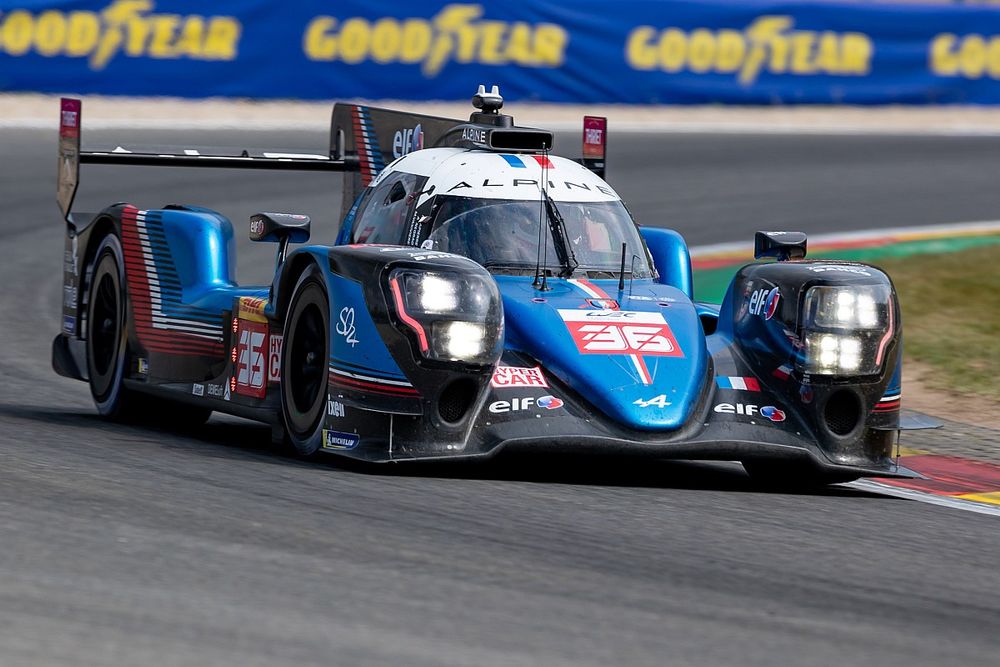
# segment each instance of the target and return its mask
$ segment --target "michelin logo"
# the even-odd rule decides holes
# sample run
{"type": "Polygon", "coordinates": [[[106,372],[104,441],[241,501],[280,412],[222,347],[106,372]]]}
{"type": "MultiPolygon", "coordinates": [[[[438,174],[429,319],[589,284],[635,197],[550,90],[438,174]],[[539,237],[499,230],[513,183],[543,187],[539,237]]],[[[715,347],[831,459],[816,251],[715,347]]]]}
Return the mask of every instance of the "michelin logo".
{"type": "Polygon", "coordinates": [[[357,434],[341,432],[329,430],[323,430],[322,448],[329,450],[347,450],[354,449],[360,443],[360,438],[357,434]]]}

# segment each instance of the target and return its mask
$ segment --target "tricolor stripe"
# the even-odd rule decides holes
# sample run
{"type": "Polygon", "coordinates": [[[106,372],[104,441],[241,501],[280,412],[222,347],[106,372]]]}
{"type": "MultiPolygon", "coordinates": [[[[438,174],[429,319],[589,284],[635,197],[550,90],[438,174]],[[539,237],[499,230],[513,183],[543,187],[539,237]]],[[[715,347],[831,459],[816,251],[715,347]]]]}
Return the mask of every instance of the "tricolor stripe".
{"type": "Polygon", "coordinates": [[[395,396],[419,396],[419,392],[408,381],[398,380],[364,374],[355,373],[330,365],[329,370],[329,382],[349,389],[361,390],[395,396]]]}
{"type": "Polygon", "coordinates": [[[775,369],[772,373],[773,376],[780,379],[785,380],[789,378],[793,370],[791,366],[787,364],[784,364],[775,369]]]}
{"type": "Polygon", "coordinates": [[[519,157],[515,155],[505,154],[500,154],[500,157],[504,159],[510,167],[519,168],[526,168],[526,166],[523,162],[519,157]]]}
{"type": "Polygon", "coordinates": [[[760,387],[757,379],[752,377],[726,376],[718,376],[716,380],[718,388],[749,391],[756,392],[760,392],[760,387]]]}
{"type": "MultiPolygon", "coordinates": [[[[567,282],[573,285],[587,294],[590,298],[599,300],[614,301],[605,291],[595,284],[585,279],[568,279],[567,282]]],[[[640,382],[645,385],[652,384],[653,379],[646,363],[642,356],[635,354],[628,355],[628,356],[639,377],[640,382]]],[[[609,310],[617,310],[617,304],[615,308],[609,308],[609,310]]]]}
{"type": "Polygon", "coordinates": [[[363,187],[369,185],[385,166],[374,129],[366,106],[356,105],[353,108],[353,122],[354,138],[360,164],[361,179],[363,187]]]}
{"type": "Polygon", "coordinates": [[[220,313],[192,307],[184,303],[182,285],[167,242],[159,213],[142,211],[128,205],[122,210],[121,221],[122,243],[128,289],[137,337],[148,351],[179,355],[200,356],[223,356],[223,325],[220,313]]]}

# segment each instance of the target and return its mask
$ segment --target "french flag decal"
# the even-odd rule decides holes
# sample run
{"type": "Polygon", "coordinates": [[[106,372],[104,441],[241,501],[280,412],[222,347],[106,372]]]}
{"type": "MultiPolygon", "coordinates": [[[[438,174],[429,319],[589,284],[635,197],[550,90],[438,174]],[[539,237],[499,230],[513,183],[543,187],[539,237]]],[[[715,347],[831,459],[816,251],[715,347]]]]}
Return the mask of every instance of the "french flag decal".
{"type": "Polygon", "coordinates": [[[783,380],[787,380],[790,376],[792,372],[792,368],[789,364],[784,364],[774,370],[771,374],[775,377],[783,380]]]}
{"type": "Polygon", "coordinates": [[[718,388],[740,390],[756,392],[760,392],[760,387],[758,381],[754,378],[748,377],[720,376],[716,378],[718,388]]]}

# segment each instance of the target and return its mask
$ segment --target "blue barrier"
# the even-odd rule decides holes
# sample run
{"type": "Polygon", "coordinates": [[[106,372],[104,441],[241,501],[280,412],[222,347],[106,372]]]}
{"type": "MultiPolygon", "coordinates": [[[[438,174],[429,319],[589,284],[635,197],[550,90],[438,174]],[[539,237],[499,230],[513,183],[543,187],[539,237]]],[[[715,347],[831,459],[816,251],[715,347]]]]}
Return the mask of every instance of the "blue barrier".
{"type": "Polygon", "coordinates": [[[507,99],[589,103],[733,103],[737,104],[842,103],[857,104],[1000,103],[1000,11],[988,7],[745,0],[741,2],[670,0],[472,2],[340,1],[333,3],[262,0],[108,0],[102,1],[0,0],[0,90],[97,94],[326,99],[464,99],[478,82],[499,83],[507,99]]]}

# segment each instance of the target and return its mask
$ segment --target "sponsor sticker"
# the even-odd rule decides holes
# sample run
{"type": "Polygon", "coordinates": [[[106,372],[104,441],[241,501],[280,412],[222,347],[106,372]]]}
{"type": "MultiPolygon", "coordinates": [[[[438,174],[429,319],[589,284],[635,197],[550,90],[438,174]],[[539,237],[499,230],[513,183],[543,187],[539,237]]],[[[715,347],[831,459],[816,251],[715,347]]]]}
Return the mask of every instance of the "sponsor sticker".
{"type": "Polygon", "coordinates": [[[536,405],[544,409],[551,410],[560,408],[565,404],[562,400],[549,394],[536,399],[535,397],[514,398],[509,401],[504,400],[492,402],[488,408],[489,412],[496,414],[500,414],[520,411],[530,409],[536,405]]]}
{"type": "Polygon", "coordinates": [[[76,323],[77,321],[75,316],[63,315],[63,330],[67,333],[72,334],[76,332],[76,323]]]}
{"type": "Polygon", "coordinates": [[[549,388],[541,367],[526,368],[528,367],[520,367],[498,366],[494,371],[491,382],[491,386],[495,388],[516,387],[536,387],[549,388]]]}
{"type": "Polygon", "coordinates": [[[354,449],[360,443],[360,438],[358,434],[327,430],[323,430],[322,449],[331,450],[347,450],[354,449]]]}
{"type": "Polygon", "coordinates": [[[238,314],[239,319],[260,323],[266,323],[267,320],[264,314],[264,309],[268,303],[268,299],[257,297],[239,297],[238,314]]]}
{"type": "Polygon", "coordinates": [[[266,393],[267,363],[265,353],[265,343],[268,337],[268,328],[266,324],[240,319],[237,335],[236,356],[234,372],[235,384],[234,388],[237,393],[263,399],[266,393]]]}
{"type": "Polygon", "coordinates": [[[350,344],[352,348],[357,345],[359,341],[356,336],[355,317],[355,311],[353,307],[343,307],[339,314],[339,321],[336,326],[336,331],[339,335],[343,336],[346,342],[350,344]]]}
{"type": "Polygon", "coordinates": [[[143,375],[148,375],[149,371],[149,367],[148,360],[144,358],[137,358],[137,370],[138,374],[143,375]]]}
{"type": "Polygon", "coordinates": [[[753,315],[759,316],[766,320],[770,320],[777,311],[780,300],[780,292],[778,287],[775,287],[770,290],[764,288],[756,290],[750,296],[748,307],[748,312],[753,315]]]}
{"type": "Polygon", "coordinates": [[[716,380],[718,388],[757,392],[761,390],[757,379],[752,377],[726,376],[718,376],[716,380]]]}
{"type": "Polygon", "coordinates": [[[774,406],[766,406],[760,407],[754,404],[732,403],[719,403],[714,408],[714,412],[724,414],[730,414],[741,415],[751,417],[757,414],[773,422],[783,422],[787,419],[785,412],[774,406]]]}
{"type": "Polygon", "coordinates": [[[275,382],[280,380],[281,372],[281,361],[283,342],[283,335],[271,334],[269,340],[268,371],[268,382],[275,382]]]}
{"type": "Polygon", "coordinates": [[[559,309],[559,313],[566,324],[579,351],[583,354],[613,354],[679,357],[684,356],[669,326],[661,313],[619,310],[577,310],[559,309]]]}
{"type": "Polygon", "coordinates": [[[343,418],[347,414],[343,403],[328,398],[327,407],[327,416],[343,418]]]}
{"type": "Polygon", "coordinates": [[[215,398],[224,398],[226,391],[226,385],[208,384],[206,385],[207,395],[215,398]]]}
{"type": "Polygon", "coordinates": [[[193,384],[192,389],[192,395],[200,397],[204,396],[205,392],[205,386],[202,384],[193,384]]]}

